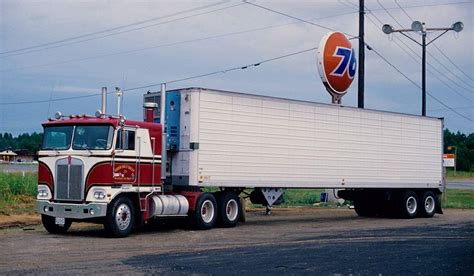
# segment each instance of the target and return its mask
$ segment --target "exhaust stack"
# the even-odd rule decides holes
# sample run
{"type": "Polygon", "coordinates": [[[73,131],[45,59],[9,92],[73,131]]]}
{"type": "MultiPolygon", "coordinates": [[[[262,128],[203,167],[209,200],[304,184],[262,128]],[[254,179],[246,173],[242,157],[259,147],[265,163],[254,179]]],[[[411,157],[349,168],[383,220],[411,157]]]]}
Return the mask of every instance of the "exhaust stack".
{"type": "Polygon", "coordinates": [[[117,87],[115,87],[116,91],[117,99],[117,116],[121,117],[121,108],[123,92],[121,88],[117,87]]]}
{"type": "Polygon", "coordinates": [[[101,112],[102,114],[106,114],[107,97],[107,87],[102,87],[102,99],[101,112]]]}
{"type": "Polygon", "coordinates": [[[154,122],[154,111],[158,106],[158,104],[153,102],[145,102],[143,106],[145,110],[145,122],[154,122]]]}
{"type": "Polygon", "coordinates": [[[162,82],[161,87],[161,91],[160,118],[160,122],[162,125],[162,147],[161,168],[161,178],[163,182],[166,180],[167,157],[167,140],[166,119],[166,84],[162,82]]]}

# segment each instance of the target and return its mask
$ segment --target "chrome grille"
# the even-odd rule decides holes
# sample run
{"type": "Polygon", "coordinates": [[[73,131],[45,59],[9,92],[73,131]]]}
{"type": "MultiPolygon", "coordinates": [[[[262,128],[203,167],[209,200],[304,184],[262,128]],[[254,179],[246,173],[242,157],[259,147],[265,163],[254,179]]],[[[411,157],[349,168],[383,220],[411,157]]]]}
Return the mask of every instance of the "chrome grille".
{"type": "Polygon", "coordinates": [[[68,158],[59,160],[58,161],[56,167],[56,178],[55,199],[60,200],[64,200],[79,201],[83,199],[83,164],[81,160],[77,159],[71,159],[69,163],[68,158]]]}

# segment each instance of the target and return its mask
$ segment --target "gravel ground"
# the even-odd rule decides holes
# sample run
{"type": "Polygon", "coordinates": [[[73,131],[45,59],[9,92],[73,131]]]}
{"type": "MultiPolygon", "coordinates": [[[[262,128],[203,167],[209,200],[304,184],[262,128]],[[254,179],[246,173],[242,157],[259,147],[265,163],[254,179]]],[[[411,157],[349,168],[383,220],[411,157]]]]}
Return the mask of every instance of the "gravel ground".
{"type": "Polygon", "coordinates": [[[358,218],[353,211],[345,209],[293,208],[289,209],[275,209],[271,216],[266,216],[260,211],[247,213],[247,222],[231,229],[216,228],[208,231],[195,231],[180,227],[179,223],[158,222],[127,238],[121,239],[105,238],[101,225],[83,224],[74,224],[66,235],[50,235],[40,226],[27,226],[0,230],[0,274],[151,274],[264,274],[419,274],[474,275],[474,210],[445,210],[445,215],[437,215],[430,219],[416,219],[408,220],[384,218],[358,218]]]}

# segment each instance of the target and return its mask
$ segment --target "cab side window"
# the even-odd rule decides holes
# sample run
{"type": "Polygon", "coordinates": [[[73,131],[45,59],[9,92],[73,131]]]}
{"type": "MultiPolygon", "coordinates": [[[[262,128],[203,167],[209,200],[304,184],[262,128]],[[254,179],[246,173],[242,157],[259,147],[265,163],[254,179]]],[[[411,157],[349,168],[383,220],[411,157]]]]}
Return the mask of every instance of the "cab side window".
{"type": "Polygon", "coordinates": [[[135,148],[135,131],[127,130],[123,130],[123,129],[118,131],[116,146],[116,149],[127,150],[134,150],[135,148]]]}

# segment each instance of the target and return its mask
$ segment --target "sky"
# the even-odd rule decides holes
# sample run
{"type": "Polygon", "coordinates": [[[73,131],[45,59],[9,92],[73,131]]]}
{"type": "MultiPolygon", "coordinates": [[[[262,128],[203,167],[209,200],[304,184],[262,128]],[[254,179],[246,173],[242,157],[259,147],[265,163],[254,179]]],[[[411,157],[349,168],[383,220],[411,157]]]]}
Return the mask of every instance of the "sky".
{"type": "MultiPolygon", "coordinates": [[[[250,2],[284,14],[278,14],[241,1],[159,1],[105,0],[101,1],[57,0],[0,0],[0,133],[9,132],[15,134],[41,131],[41,123],[58,111],[64,114],[93,114],[100,106],[100,87],[107,86],[110,93],[117,86],[125,90],[123,112],[128,119],[142,119],[142,97],[148,90],[157,91],[159,86],[131,90],[127,89],[167,82],[167,88],[201,87],[327,103],[332,102],[320,79],[317,67],[317,54],[314,50],[263,63],[259,66],[176,82],[171,81],[251,64],[317,47],[322,37],[333,29],[358,37],[358,0],[310,1],[266,1],[254,0],[250,2]],[[298,21],[295,17],[314,24],[298,21]],[[67,100],[60,98],[83,97],[67,100]]],[[[421,115],[421,46],[399,34],[386,35],[381,30],[382,24],[389,24],[398,29],[408,29],[414,20],[425,22],[427,27],[449,27],[458,20],[465,24],[461,33],[448,32],[427,47],[427,91],[441,103],[429,96],[427,100],[427,116],[445,118],[445,126],[452,131],[474,133],[474,66],[473,27],[474,1],[470,0],[378,0],[366,0],[365,41],[375,51],[365,50],[365,108],[421,115]],[[378,53],[400,71],[396,70],[377,54],[378,53]]],[[[357,79],[342,100],[342,105],[357,106],[357,79]]],[[[115,114],[117,99],[113,93],[108,96],[108,111],[115,114]]],[[[414,39],[421,42],[419,33],[406,33],[414,39]]],[[[441,32],[428,32],[429,41],[441,32]]],[[[357,52],[358,46],[357,40],[351,40],[357,52]]]]}

